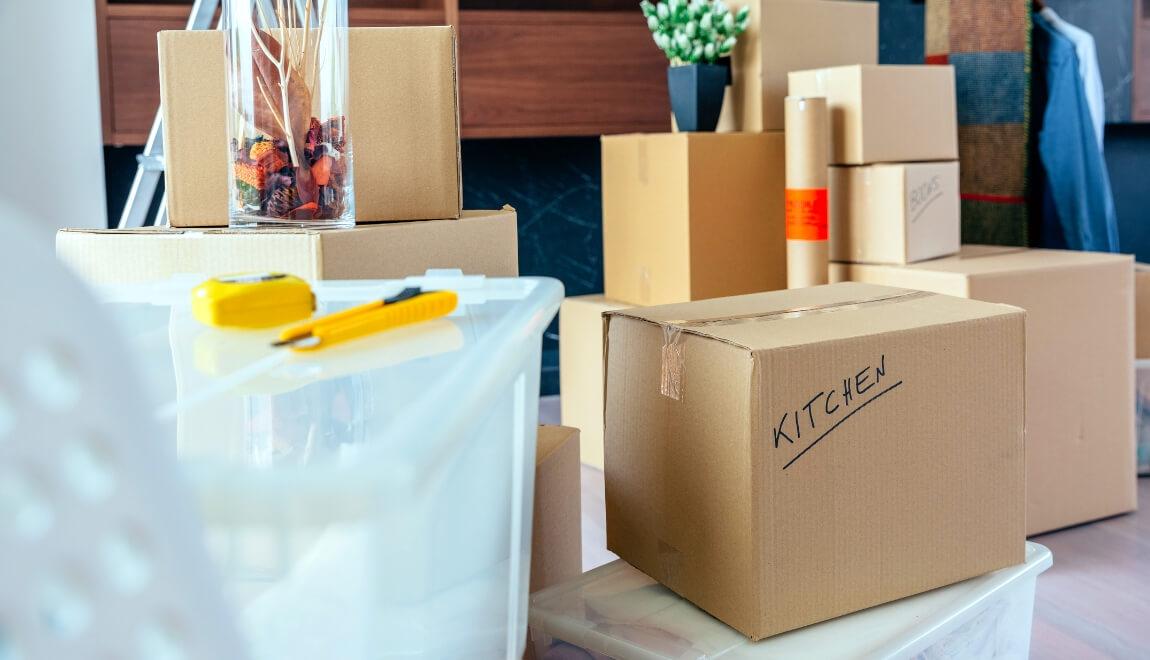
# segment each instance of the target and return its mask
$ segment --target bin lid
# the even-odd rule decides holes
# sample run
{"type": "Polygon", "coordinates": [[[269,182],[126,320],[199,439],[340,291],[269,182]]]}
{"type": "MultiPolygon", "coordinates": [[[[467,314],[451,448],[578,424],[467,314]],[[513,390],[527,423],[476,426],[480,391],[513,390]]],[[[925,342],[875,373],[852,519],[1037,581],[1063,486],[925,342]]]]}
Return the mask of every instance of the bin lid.
{"type": "MultiPolygon", "coordinates": [[[[426,275],[403,280],[313,281],[318,315],[393,296],[407,287],[456,291],[460,304],[450,316],[397,329],[305,354],[271,346],[280,330],[225,330],[202,325],[191,314],[191,289],[206,278],[186,275],[155,284],[104,287],[96,292],[125,337],[152,399],[146,403],[173,434],[181,461],[191,472],[216,479],[223,469],[277,475],[364,463],[366,456],[385,456],[393,474],[375,475],[425,480],[427,467],[446,454],[526,370],[536,371],[538,358],[527,368],[523,362],[539,350],[542,334],[558,310],[564,290],[558,281],[545,278],[489,278],[463,275],[458,271],[428,271],[426,275]]],[[[530,406],[538,391],[530,391],[524,403],[530,406]]]]}
{"type": "Polygon", "coordinates": [[[619,660],[702,659],[867,658],[910,657],[926,649],[966,623],[994,596],[1016,590],[1015,598],[1032,598],[1033,579],[1052,565],[1052,553],[1042,545],[1027,542],[1025,563],[938,589],[759,641],[753,642],[620,559],[593,570],[574,580],[532,594],[529,624],[538,639],[548,637],[619,660]]]}

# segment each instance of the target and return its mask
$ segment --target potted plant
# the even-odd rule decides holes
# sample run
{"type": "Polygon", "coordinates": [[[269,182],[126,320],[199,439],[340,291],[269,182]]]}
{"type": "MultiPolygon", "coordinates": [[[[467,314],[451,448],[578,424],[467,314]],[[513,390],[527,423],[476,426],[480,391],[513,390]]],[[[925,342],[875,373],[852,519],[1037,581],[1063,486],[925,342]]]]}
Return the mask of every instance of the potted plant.
{"type": "Polygon", "coordinates": [[[680,131],[714,131],[717,125],[725,89],[730,77],[729,67],[716,62],[729,56],[738,38],[748,27],[749,7],[745,6],[733,13],[722,0],[666,0],[657,4],[643,0],[640,5],[656,45],[665,53],[670,63],[668,70],[668,85],[672,109],[680,131]]]}

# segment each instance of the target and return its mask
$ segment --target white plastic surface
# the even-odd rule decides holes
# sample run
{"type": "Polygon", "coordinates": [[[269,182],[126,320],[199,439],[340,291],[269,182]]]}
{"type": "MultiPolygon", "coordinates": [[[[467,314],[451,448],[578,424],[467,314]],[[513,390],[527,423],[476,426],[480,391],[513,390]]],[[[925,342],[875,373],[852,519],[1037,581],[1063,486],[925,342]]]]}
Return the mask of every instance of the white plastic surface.
{"type": "Polygon", "coordinates": [[[314,285],[322,314],[394,294],[407,286],[456,290],[461,306],[450,316],[303,355],[269,347],[277,331],[223,331],[202,326],[191,317],[187,292],[194,279],[183,279],[155,287],[118,288],[105,293],[161,401],[158,412],[193,487],[207,530],[208,543],[256,660],[415,658],[518,658],[524,651],[541,339],[563,296],[559,282],[543,279],[489,279],[438,272],[404,281],[319,282],[314,285]]]}
{"type": "Polygon", "coordinates": [[[1026,563],[754,643],[619,559],[585,574],[582,578],[532,594],[530,623],[538,660],[623,660],[690,659],[757,660],[801,658],[817,658],[821,660],[868,658],[895,659],[961,658],[965,660],[1000,658],[1023,660],[1028,657],[1037,576],[1053,564],[1051,552],[1041,545],[1027,542],[1026,563]]]}
{"type": "Polygon", "coordinates": [[[1137,470],[1139,475],[1144,476],[1150,475],[1150,359],[1144,359],[1135,361],[1136,382],[1135,417],[1137,456],[1137,470]]]}
{"type": "Polygon", "coordinates": [[[169,447],[164,447],[149,414],[148,399],[122,341],[87,289],[55,262],[49,237],[33,235],[9,218],[0,247],[0,281],[4,281],[4,320],[0,327],[0,657],[4,660],[195,660],[201,658],[246,658],[231,609],[227,607],[206,553],[190,495],[169,447]]]}

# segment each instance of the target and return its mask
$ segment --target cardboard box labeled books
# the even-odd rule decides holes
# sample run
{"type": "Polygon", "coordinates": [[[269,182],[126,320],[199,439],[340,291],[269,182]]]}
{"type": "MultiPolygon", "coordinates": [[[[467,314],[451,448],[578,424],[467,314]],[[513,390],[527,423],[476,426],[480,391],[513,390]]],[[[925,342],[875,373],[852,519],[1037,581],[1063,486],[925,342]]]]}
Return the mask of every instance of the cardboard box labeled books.
{"type": "MultiPolygon", "coordinates": [[[[398,27],[394,28],[351,28],[348,41],[351,100],[348,120],[353,142],[357,222],[368,222],[459,217],[462,201],[459,155],[459,128],[454,33],[451,27],[398,27]]],[[[228,225],[228,199],[227,94],[224,32],[216,30],[160,31],[158,38],[169,224],[174,227],[211,227],[228,225]]]]}
{"type": "Polygon", "coordinates": [[[630,306],[610,300],[599,294],[566,298],[561,305],[559,315],[560,341],[560,399],[562,424],[581,429],[581,459],[583,463],[602,469],[604,460],[603,443],[603,313],[625,308],[630,306]]]}
{"type": "Polygon", "coordinates": [[[878,8],[877,4],[832,0],[751,0],[734,4],[751,6],[749,28],[740,38],[732,55],[733,84],[729,91],[730,114],[735,130],[754,132],[784,129],[783,102],[788,89],[787,75],[789,71],[853,64],[876,64],[878,55],[878,8]]]}
{"type": "Polygon", "coordinates": [[[860,65],[791,72],[789,76],[789,94],[793,96],[826,96],[831,117],[832,135],[831,164],[858,165],[891,162],[958,160],[956,93],[953,67],[940,65],[918,66],[860,65]]]}
{"type": "Polygon", "coordinates": [[[421,274],[431,268],[457,268],[468,274],[508,277],[518,275],[516,212],[509,208],[498,211],[465,211],[460,219],[378,224],[338,230],[286,229],[235,230],[227,229],[164,229],[92,230],[68,229],[57,232],[56,247],[57,257],[90,282],[100,284],[149,282],[187,273],[211,276],[231,273],[273,271],[286,272],[308,279],[389,279],[421,274]]]}
{"type": "Polygon", "coordinates": [[[680,133],[607,136],[602,138],[602,174],[605,295],[612,300],[638,305],[668,303],[784,288],[786,284],[784,213],[784,133],[680,133]]]}
{"type": "Polygon", "coordinates": [[[934,294],[867,285],[842,284],[608,313],[606,327],[606,497],[608,549],[747,636],[757,640],[1024,561],[1024,313],[1017,308],[934,294]]]}
{"type": "Polygon", "coordinates": [[[905,266],[831,264],[831,281],[853,280],[925,290],[1014,305],[1027,310],[1027,533],[1036,534],[1136,509],[1133,368],[1133,270],[1130,256],[1108,254],[967,245],[958,255],[905,266]]]}
{"type": "Polygon", "coordinates": [[[829,179],[830,259],[848,262],[905,264],[953,254],[960,250],[961,230],[959,185],[959,163],[953,162],[903,163],[847,167],[831,167],[829,179]]]}

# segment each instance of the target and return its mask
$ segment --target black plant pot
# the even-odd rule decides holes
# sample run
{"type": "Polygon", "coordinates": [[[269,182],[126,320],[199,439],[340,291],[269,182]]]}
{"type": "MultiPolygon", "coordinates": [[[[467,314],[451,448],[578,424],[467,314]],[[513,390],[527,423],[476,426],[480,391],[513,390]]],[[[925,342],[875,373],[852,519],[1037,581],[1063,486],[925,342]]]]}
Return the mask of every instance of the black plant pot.
{"type": "Polygon", "coordinates": [[[668,67],[668,85],[671,104],[678,130],[688,132],[708,132],[716,129],[722,105],[725,88],[729,81],[729,68],[721,64],[693,64],[668,67]]]}

